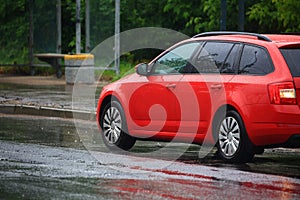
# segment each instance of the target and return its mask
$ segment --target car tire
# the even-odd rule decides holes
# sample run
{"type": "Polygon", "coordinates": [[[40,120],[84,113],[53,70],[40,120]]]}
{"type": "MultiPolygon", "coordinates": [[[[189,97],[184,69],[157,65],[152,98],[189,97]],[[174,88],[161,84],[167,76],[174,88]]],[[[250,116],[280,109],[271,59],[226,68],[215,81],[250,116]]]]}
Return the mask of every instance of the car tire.
{"type": "Polygon", "coordinates": [[[249,139],[242,119],[238,113],[234,110],[226,111],[226,115],[220,119],[216,131],[217,136],[218,140],[217,142],[218,154],[220,158],[226,161],[234,163],[243,163],[248,162],[252,160],[254,156],[254,147],[249,139]]]}
{"type": "Polygon", "coordinates": [[[136,141],[136,139],[128,134],[127,125],[125,116],[124,111],[122,107],[118,101],[113,100],[106,104],[101,115],[100,120],[100,124],[102,131],[101,135],[104,142],[107,147],[111,150],[116,151],[123,150],[127,151],[133,147],[136,141]]]}

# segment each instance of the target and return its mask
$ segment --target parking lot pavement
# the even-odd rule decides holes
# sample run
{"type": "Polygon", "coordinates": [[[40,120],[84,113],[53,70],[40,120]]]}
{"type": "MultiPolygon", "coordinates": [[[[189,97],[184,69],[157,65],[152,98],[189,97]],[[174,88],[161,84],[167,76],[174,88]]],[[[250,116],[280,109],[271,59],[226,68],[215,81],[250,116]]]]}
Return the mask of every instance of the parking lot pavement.
{"type": "Polygon", "coordinates": [[[40,77],[30,76],[21,76],[23,77],[15,76],[10,76],[6,77],[1,75],[0,82],[0,89],[1,93],[0,98],[0,104],[13,105],[31,106],[42,107],[40,106],[55,108],[71,108],[72,96],[72,86],[65,85],[63,80],[52,77],[46,77],[38,76],[40,77]]]}
{"type": "MultiPolygon", "coordinates": [[[[73,119],[68,119],[48,117],[24,115],[14,115],[0,114],[0,140],[11,141],[22,143],[30,143],[49,146],[69,148],[83,150],[87,150],[91,152],[100,152],[109,153],[102,140],[97,125],[94,121],[78,120],[75,126],[73,119]]],[[[129,154],[134,157],[159,159],[161,160],[172,161],[176,160],[182,163],[194,165],[201,165],[220,168],[251,172],[283,176],[300,179],[300,149],[286,149],[282,148],[270,149],[265,150],[264,154],[256,156],[252,163],[240,164],[235,164],[225,163],[217,158],[214,150],[203,159],[199,159],[198,154],[201,148],[199,145],[195,145],[179,143],[169,143],[145,141],[138,141],[129,154]],[[179,156],[174,159],[175,154],[179,156]]]]}
{"type": "Polygon", "coordinates": [[[34,144],[29,144],[0,140],[0,153],[1,157],[0,168],[0,198],[20,198],[43,199],[51,197],[55,198],[88,199],[142,199],[232,199],[281,199],[283,196],[288,199],[299,199],[300,179],[246,172],[237,170],[176,162],[171,162],[163,160],[144,158],[139,158],[109,153],[97,152],[89,152],[85,150],[78,150],[67,148],[45,146],[34,144]]]}
{"type": "Polygon", "coordinates": [[[95,84],[83,84],[81,87],[80,84],[76,85],[76,89],[82,89],[83,92],[89,91],[96,92],[93,97],[87,96],[86,98],[82,97],[78,100],[74,94],[74,86],[65,84],[64,78],[58,79],[53,76],[6,76],[0,75],[0,112],[8,114],[26,114],[59,117],[72,118],[74,113],[78,113],[78,116],[84,119],[94,119],[97,99],[103,85],[108,84],[105,82],[95,82],[95,84]],[[80,102],[76,104],[76,99],[80,102]]]}

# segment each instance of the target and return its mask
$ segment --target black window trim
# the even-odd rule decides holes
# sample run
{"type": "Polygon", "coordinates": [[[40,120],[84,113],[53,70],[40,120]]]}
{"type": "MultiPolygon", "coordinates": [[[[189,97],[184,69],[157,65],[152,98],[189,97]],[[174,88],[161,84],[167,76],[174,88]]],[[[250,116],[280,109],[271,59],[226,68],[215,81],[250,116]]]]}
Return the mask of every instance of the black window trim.
{"type": "MultiPolygon", "coordinates": [[[[152,62],[153,66],[155,66],[155,63],[162,57],[173,50],[174,49],[180,46],[191,43],[199,43],[199,45],[192,54],[191,59],[193,62],[196,57],[202,50],[206,43],[211,42],[227,43],[231,43],[235,45],[230,49],[229,53],[226,57],[225,60],[227,59],[230,53],[236,44],[237,46],[238,44],[238,53],[234,61],[234,73],[219,73],[217,74],[226,75],[233,75],[254,76],[265,76],[270,74],[274,72],[275,70],[274,64],[269,53],[269,52],[266,47],[251,43],[242,42],[238,41],[220,40],[198,40],[194,41],[187,41],[183,43],[176,45],[171,49],[162,54],[158,57],[152,62]],[[245,45],[253,46],[259,48],[263,49],[266,53],[269,59],[272,69],[272,71],[266,74],[243,74],[239,73],[240,64],[243,51],[245,45]]],[[[187,73],[183,74],[179,73],[161,74],[155,74],[154,71],[155,67],[152,67],[149,76],[153,76],[180,75],[195,75],[195,73],[187,73]]],[[[215,74],[213,73],[200,73],[203,74],[215,74]]]]}

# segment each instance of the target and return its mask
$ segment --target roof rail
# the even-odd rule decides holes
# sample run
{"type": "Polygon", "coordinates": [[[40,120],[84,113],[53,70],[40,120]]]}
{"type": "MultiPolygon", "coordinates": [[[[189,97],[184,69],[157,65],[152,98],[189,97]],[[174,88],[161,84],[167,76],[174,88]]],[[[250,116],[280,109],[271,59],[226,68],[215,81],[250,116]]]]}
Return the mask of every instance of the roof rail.
{"type": "Polygon", "coordinates": [[[227,35],[241,35],[254,36],[258,38],[260,40],[269,41],[267,42],[272,42],[272,41],[269,37],[259,34],[255,33],[243,32],[227,31],[217,31],[213,32],[206,32],[198,34],[192,37],[194,38],[210,36],[227,35]]]}
{"type": "Polygon", "coordinates": [[[279,34],[288,35],[295,35],[299,36],[300,34],[300,32],[284,32],[279,34]]]}

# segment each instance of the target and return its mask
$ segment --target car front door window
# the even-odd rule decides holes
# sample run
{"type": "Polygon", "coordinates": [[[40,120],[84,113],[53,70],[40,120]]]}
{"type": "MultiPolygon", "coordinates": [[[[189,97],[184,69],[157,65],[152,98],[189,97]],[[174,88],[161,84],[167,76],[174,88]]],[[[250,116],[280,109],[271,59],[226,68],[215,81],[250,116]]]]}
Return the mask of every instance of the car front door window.
{"type": "Polygon", "coordinates": [[[164,55],[155,62],[153,75],[154,74],[161,74],[159,75],[168,74],[178,74],[182,72],[183,70],[188,64],[195,51],[199,45],[199,42],[192,42],[194,43],[190,43],[184,44],[172,50],[164,55]]]}

